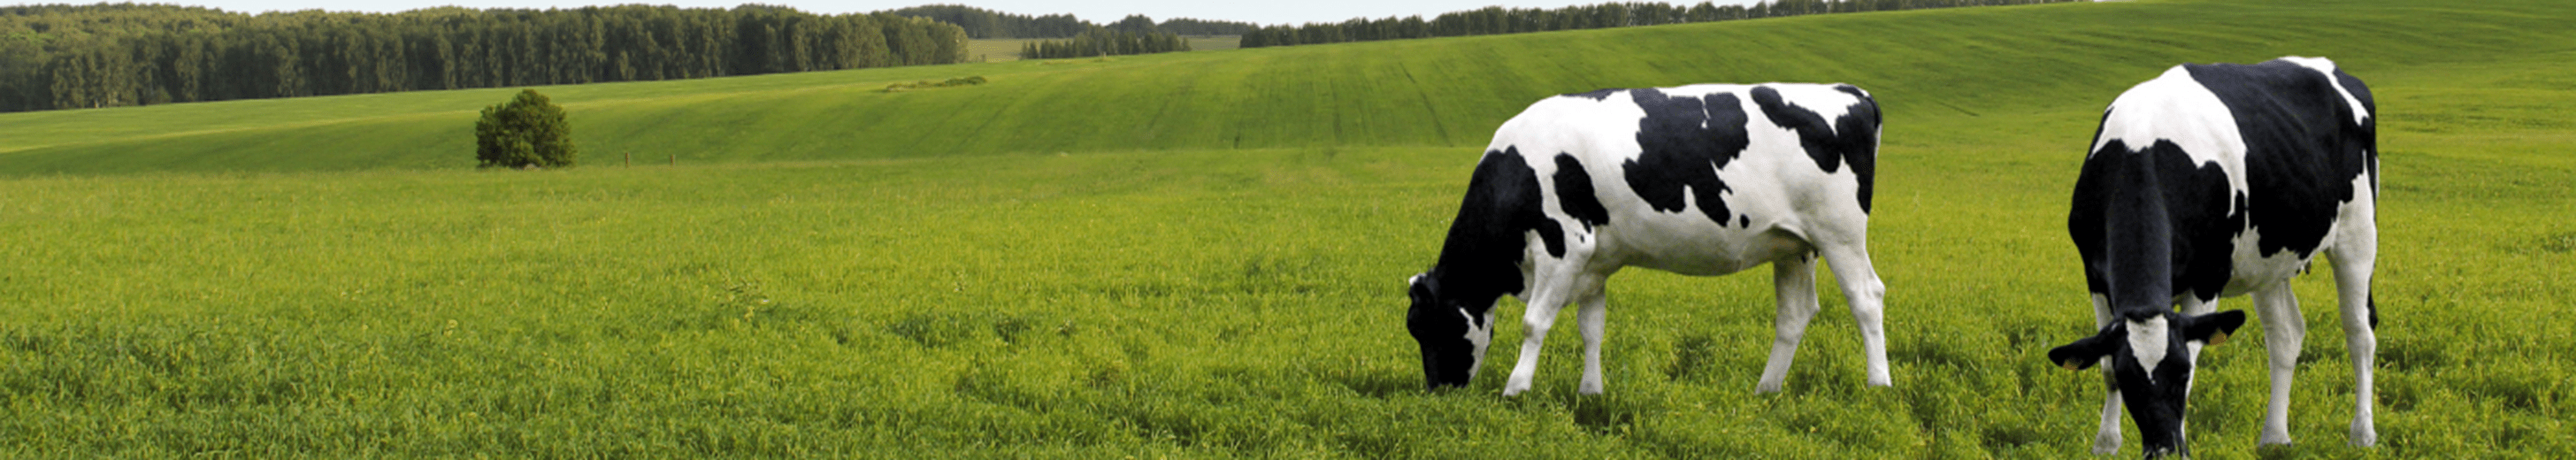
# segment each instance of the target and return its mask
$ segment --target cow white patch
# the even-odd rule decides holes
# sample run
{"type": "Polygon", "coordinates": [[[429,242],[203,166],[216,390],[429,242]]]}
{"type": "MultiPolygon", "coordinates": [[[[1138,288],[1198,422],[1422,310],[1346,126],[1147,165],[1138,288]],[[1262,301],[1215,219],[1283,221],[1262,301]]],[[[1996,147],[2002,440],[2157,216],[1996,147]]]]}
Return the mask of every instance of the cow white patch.
{"type": "Polygon", "coordinates": [[[1478,372],[1484,359],[1492,337],[1491,329],[1493,324],[1491,312],[1481,321],[1466,309],[1462,308],[1458,310],[1466,324],[1466,332],[1464,338],[1473,344],[1473,361],[1468,373],[1471,380],[1478,372]]]}
{"type": "Polygon", "coordinates": [[[2127,321],[2129,335],[2128,340],[2133,356],[2145,370],[2151,383],[2153,379],[2155,370],[2166,355],[2171,335],[2167,319],[2161,316],[2144,321],[2127,321]]]}
{"type": "Polygon", "coordinates": [[[2197,164],[2217,163],[2228,178],[2231,193],[2243,193],[2248,190],[2244,164],[2247,148],[2233,113],[2216,95],[2194,79],[2184,66],[2175,66],[2156,78],[2140,84],[2123,93],[2106,109],[2107,115],[2087,158],[2113,140],[2120,140],[2131,149],[2144,149],[2159,140],[2174,142],[2197,164]]]}
{"type": "Polygon", "coordinates": [[[2314,57],[2286,56],[2278,59],[2300,65],[2317,71],[2323,74],[2341,97],[2351,108],[2355,116],[2355,125],[2366,123],[2371,115],[2368,110],[2334,75],[2337,69],[2337,65],[2327,58],[2314,57]]]}
{"type": "MultiPolygon", "coordinates": [[[[1795,84],[1764,84],[1781,94],[1784,103],[1811,111],[1820,116],[1827,124],[1823,126],[1829,130],[1839,129],[1832,123],[1850,112],[1850,107],[1860,102],[1858,97],[1842,91],[1831,85],[1795,84]]],[[[1749,108],[1748,113],[1761,113],[1755,110],[1749,108]]]]}
{"type": "MultiPolygon", "coordinates": [[[[2305,257],[2293,250],[2286,249],[2270,254],[2261,253],[2262,228],[2252,226],[2249,218],[2248,225],[2230,242],[2233,246],[2230,278],[2218,297],[2230,297],[2247,294],[2276,284],[2288,282],[2308,268],[2315,252],[2305,257]]],[[[2319,248],[2331,247],[2334,243],[2337,225],[2329,225],[2327,234],[2321,238],[2319,248]]]]}

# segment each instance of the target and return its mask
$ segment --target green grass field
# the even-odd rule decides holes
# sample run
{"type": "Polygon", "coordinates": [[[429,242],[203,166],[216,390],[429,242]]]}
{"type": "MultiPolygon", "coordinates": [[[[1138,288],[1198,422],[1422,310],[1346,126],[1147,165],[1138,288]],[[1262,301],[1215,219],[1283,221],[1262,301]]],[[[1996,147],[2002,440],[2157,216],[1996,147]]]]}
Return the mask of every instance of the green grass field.
{"type": "Polygon", "coordinates": [[[2344,447],[2351,381],[2327,273],[2297,285],[2310,310],[2288,448],[2254,448],[2267,387],[2259,327],[2204,355],[2189,421],[2194,453],[2205,458],[2576,457],[2576,320],[2576,217],[2576,12],[2554,2],[2151,1],[1854,14],[1646,28],[539,88],[570,108],[587,167],[536,172],[472,170],[472,116],[515,88],[0,114],[0,457],[1354,457],[2083,458],[2103,396],[2097,373],[2058,370],[2044,351],[2090,332],[2091,314],[2063,227],[2065,198],[2102,104],[2177,62],[2251,62],[2288,54],[2329,56],[2371,85],[2383,112],[2378,449],[2344,447]],[[1893,389],[1864,388],[1851,320],[1831,293],[1782,395],[1751,394],[1771,337],[1769,277],[1691,278],[1637,269],[1615,278],[1606,354],[1609,395],[1576,396],[1580,340],[1556,334],[1531,394],[1498,396],[1519,326],[1507,320],[1481,379],[1466,390],[1426,394],[1403,316],[1403,278],[1429,266],[1479,149],[1503,119],[1548,94],[1711,81],[1846,81],[1871,89],[1887,111],[1872,253],[1886,283],[1893,389]],[[884,84],[975,75],[988,84],[884,94],[884,84]]]}

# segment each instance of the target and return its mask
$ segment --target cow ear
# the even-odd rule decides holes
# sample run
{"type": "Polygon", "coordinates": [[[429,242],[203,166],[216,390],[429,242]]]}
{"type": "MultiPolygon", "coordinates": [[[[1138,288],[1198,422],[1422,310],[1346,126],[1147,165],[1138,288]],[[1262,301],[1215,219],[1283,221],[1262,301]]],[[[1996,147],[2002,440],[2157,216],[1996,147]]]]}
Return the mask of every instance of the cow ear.
{"type": "Polygon", "coordinates": [[[2189,318],[2183,329],[2185,340],[2202,342],[2207,346],[2216,346],[2225,342],[2245,321],[2245,314],[2240,310],[2228,310],[2189,318]]]}
{"type": "Polygon", "coordinates": [[[2048,358],[2053,362],[2068,370],[2080,370],[2092,367],[2098,363],[2100,358],[2113,352],[2119,341],[2109,335],[2111,330],[2106,328],[2103,333],[2083,338],[2068,344],[2051,349],[2048,353],[2048,358]]]}
{"type": "Polygon", "coordinates": [[[1417,274],[1409,280],[1409,294],[1413,302],[1418,305],[1430,302],[1434,297],[1434,287],[1431,279],[1425,274],[1417,274]]]}

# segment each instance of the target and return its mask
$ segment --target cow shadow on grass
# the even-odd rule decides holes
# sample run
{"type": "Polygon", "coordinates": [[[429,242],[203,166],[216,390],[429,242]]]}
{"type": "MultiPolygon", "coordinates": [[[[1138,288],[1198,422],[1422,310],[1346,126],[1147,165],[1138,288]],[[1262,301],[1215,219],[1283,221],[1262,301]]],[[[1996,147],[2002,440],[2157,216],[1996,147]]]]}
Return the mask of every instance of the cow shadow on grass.
{"type": "Polygon", "coordinates": [[[1657,399],[1627,393],[1613,392],[1596,395],[1581,395],[1569,387],[1565,389],[1541,388],[1516,396],[1506,397],[1483,395],[1502,398],[1516,410],[1535,417],[1564,416],[1587,433],[1600,436],[1616,436],[1632,433],[1639,419],[1665,409],[1657,399]]]}
{"type": "Polygon", "coordinates": [[[1419,370],[1406,368],[1402,365],[1389,365],[1381,363],[1355,365],[1348,363],[1309,363],[1300,367],[1313,370],[1310,378],[1332,385],[1338,386],[1363,397],[1382,400],[1401,395],[1420,395],[1427,390],[1419,370]]]}
{"type": "Polygon", "coordinates": [[[1652,409],[1638,398],[1613,394],[1595,395],[1576,395],[1569,393],[1564,393],[1564,401],[1572,413],[1575,424],[1596,435],[1624,434],[1632,431],[1639,415],[1652,409]]]}

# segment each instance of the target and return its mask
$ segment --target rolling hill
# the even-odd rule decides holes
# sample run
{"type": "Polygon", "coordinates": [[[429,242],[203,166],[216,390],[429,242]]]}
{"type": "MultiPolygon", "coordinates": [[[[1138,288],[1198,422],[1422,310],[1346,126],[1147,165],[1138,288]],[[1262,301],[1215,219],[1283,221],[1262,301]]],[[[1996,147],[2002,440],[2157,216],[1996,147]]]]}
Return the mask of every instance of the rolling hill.
{"type": "MultiPolygon", "coordinates": [[[[1843,81],[1870,88],[1888,105],[1891,143],[1994,124],[1978,117],[2092,111],[2120,89],[2179,62],[2253,62],[2283,55],[2324,55],[2375,81],[2420,77],[2443,90],[2490,91],[2514,88],[2440,81],[2462,66],[2564,62],[2576,38],[2549,2],[2482,2],[2467,6],[2389,2],[2150,2],[1898,12],[1606,30],[1075,60],[1015,62],[539,88],[572,110],[578,142],[597,166],[624,157],[710,163],[1104,151],[1347,146],[1475,146],[1517,109],[1538,97],[1603,88],[1708,82],[1843,81]],[[983,75],[993,84],[928,92],[882,93],[886,83],[983,75]]],[[[477,109],[504,100],[515,88],[232,102],[0,115],[0,174],[454,168],[471,165],[470,125],[477,109]]]]}

